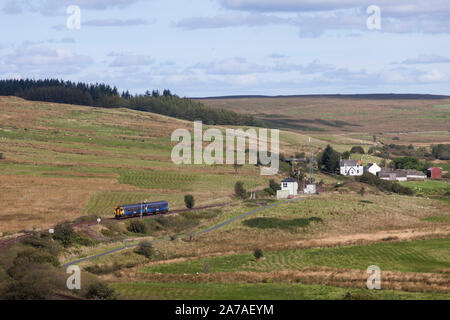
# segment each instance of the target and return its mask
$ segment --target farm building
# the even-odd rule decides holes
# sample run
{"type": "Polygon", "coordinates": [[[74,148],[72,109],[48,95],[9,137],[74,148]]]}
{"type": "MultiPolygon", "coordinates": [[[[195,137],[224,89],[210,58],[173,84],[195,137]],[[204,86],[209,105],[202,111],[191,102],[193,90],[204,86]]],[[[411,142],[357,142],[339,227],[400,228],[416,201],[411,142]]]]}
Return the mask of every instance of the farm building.
{"type": "Polygon", "coordinates": [[[409,180],[426,180],[427,177],[423,172],[415,170],[406,170],[407,178],[409,180]]]}
{"type": "Polygon", "coordinates": [[[383,171],[378,173],[378,177],[382,180],[392,181],[396,181],[396,173],[392,171],[391,172],[385,171],[383,171]]]}
{"type": "Polygon", "coordinates": [[[364,167],[364,172],[368,172],[374,175],[378,175],[376,174],[381,171],[381,168],[375,163],[369,163],[368,165],[364,167]]]}
{"type": "Polygon", "coordinates": [[[361,160],[342,160],[340,163],[340,173],[341,175],[352,176],[359,176],[363,175],[363,166],[361,160]]]}
{"type": "Polygon", "coordinates": [[[288,178],[281,181],[281,191],[287,191],[288,195],[291,196],[295,196],[299,193],[297,192],[298,188],[298,184],[296,180],[292,178],[288,178]]]}
{"type": "Polygon", "coordinates": [[[402,170],[395,170],[396,178],[397,181],[407,181],[407,175],[406,171],[402,170]]]}
{"type": "Polygon", "coordinates": [[[379,178],[383,180],[394,181],[398,181],[419,180],[425,180],[426,178],[425,174],[421,172],[416,170],[412,170],[398,169],[397,170],[385,168],[381,168],[381,170],[377,174],[379,178]]]}
{"type": "Polygon", "coordinates": [[[427,171],[427,176],[431,179],[442,179],[442,168],[438,167],[429,167],[427,171]]]}

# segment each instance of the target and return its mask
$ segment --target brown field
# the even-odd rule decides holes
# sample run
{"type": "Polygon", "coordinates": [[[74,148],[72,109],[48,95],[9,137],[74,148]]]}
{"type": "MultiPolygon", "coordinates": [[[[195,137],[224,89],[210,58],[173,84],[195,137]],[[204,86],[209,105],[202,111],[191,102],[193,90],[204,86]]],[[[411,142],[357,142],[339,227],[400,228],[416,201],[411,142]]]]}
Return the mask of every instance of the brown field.
{"type": "Polygon", "coordinates": [[[395,136],[402,137],[398,144],[405,143],[449,143],[450,99],[417,100],[407,99],[373,99],[322,97],[285,97],[283,98],[233,98],[201,100],[205,104],[213,107],[231,110],[242,113],[248,113],[277,127],[292,130],[306,134],[313,134],[317,136],[333,134],[345,134],[345,136],[360,137],[366,141],[371,142],[373,133],[377,135],[379,139],[389,141],[395,136]]]}
{"type": "MultiPolygon", "coordinates": [[[[233,192],[234,182],[240,178],[231,166],[210,166],[206,165],[178,166],[173,164],[170,157],[172,145],[170,135],[175,129],[184,128],[193,131],[193,123],[154,114],[124,109],[108,109],[49,103],[33,102],[14,97],[0,97],[0,153],[4,155],[0,162],[0,201],[2,208],[0,215],[0,233],[7,233],[35,229],[45,229],[59,222],[71,220],[84,215],[111,216],[115,205],[136,201],[165,199],[171,202],[173,208],[183,207],[183,194],[190,193],[195,196],[197,205],[228,201],[233,192]],[[115,194],[121,195],[116,200],[115,194]]],[[[238,170],[249,189],[268,183],[268,178],[259,176],[259,169],[248,165],[238,170]]]]}

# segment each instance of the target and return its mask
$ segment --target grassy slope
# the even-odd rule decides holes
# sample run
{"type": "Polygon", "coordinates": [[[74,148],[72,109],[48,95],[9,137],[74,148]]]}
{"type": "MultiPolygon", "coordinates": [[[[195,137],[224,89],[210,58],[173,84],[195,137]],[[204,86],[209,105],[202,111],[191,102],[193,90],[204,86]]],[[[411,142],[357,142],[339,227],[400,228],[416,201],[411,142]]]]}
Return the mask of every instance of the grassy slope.
{"type": "Polygon", "coordinates": [[[365,289],[351,289],[327,286],[315,285],[289,284],[278,283],[256,284],[248,284],[234,283],[230,284],[216,283],[139,283],[125,283],[113,284],[112,287],[116,289],[121,299],[181,299],[194,300],[198,299],[203,300],[215,299],[234,300],[240,299],[247,300],[256,300],[260,299],[269,300],[303,300],[326,299],[341,300],[349,293],[357,297],[364,299],[393,299],[397,300],[410,299],[449,299],[449,295],[432,293],[408,292],[388,290],[379,290],[369,291],[365,289]]]}
{"type": "Polygon", "coordinates": [[[208,261],[210,268],[210,272],[224,272],[245,271],[268,272],[276,270],[296,270],[302,267],[315,266],[324,266],[336,268],[357,269],[364,269],[371,265],[377,265],[383,270],[409,272],[429,272],[438,269],[450,268],[450,238],[441,240],[432,240],[379,244],[363,246],[341,247],[317,249],[272,251],[264,254],[265,260],[256,261],[251,254],[247,254],[224,256],[159,266],[143,268],[147,272],[152,272],[178,274],[202,272],[204,262],[208,261]]]}
{"type": "MultiPolygon", "coordinates": [[[[242,179],[247,189],[266,186],[269,178],[259,174],[259,169],[251,165],[243,166],[236,175],[232,166],[222,165],[210,166],[206,165],[178,166],[171,162],[172,143],[169,138],[172,131],[179,128],[193,129],[192,123],[154,114],[122,109],[107,109],[48,103],[32,102],[12,97],[0,97],[0,151],[4,158],[0,163],[0,173],[7,175],[1,184],[10,193],[4,194],[6,205],[0,216],[9,221],[24,210],[16,205],[22,199],[28,199],[28,212],[31,204],[32,211],[27,213],[27,219],[21,223],[4,225],[0,231],[15,231],[19,228],[43,227],[62,219],[72,219],[82,214],[111,215],[113,207],[119,203],[164,199],[173,203],[172,208],[183,206],[182,198],[185,193],[194,193],[197,205],[226,200],[233,192],[234,182],[242,179]],[[42,197],[39,190],[48,196],[42,197]]],[[[287,148],[295,142],[286,141],[281,144],[287,148]]]]}

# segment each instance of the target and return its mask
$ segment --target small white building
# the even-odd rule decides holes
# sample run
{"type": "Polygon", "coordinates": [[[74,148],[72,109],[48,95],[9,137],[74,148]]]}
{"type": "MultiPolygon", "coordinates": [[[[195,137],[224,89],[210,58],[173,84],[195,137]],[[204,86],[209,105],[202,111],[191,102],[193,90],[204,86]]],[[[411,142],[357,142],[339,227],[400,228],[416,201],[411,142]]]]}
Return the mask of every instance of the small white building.
{"type": "Polygon", "coordinates": [[[381,171],[381,167],[380,167],[375,163],[369,163],[368,165],[364,167],[364,172],[368,172],[374,175],[376,175],[381,171]]]}
{"type": "Polygon", "coordinates": [[[363,175],[363,166],[361,160],[342,160],[340,163],[340,173],[341,175],[350,176],[359,176],[363,175]]]}
{"type": "Polygon", "coordinates": [[[281,181],[281,191],[288,191],[288,195],[291,196],[296,196],[298,193],[298,184],[296,180],[292,178],[288,178],[281,181]]]}

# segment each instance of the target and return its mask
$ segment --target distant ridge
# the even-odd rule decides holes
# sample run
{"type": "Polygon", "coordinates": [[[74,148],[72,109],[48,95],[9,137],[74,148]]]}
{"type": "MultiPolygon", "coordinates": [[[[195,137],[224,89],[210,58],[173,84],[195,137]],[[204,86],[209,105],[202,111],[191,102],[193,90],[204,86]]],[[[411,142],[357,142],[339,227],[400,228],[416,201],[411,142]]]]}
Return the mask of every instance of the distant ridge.
{"type": "Polygon", "coordinates": [[[446,99],[450,99],[450,96],[446,95],[418,94],[394,94],[390,93],[388,94],[321,94],[299,95],[279,95],[275,96],[257,95],[237,95],[209,97],[195,97],[189,98],[195,100],[209,100],[232,99],[271,98],[332,98],[355,99],[363,99],[386,100],[413,100],[417,99],[430,100],[446,99]]]}

